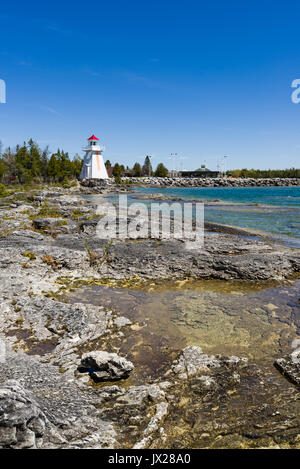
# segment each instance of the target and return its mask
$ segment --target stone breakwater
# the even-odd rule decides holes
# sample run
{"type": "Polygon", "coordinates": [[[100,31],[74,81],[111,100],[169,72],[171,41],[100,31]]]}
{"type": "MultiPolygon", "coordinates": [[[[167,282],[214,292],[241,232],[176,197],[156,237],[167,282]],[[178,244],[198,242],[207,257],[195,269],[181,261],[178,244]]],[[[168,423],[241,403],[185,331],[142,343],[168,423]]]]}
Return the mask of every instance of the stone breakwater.
{"type": "MultiPolygon", "coordinates": [[[[253,448],[257,447],[298,448],[300,419],[298,390],[281,376],[272,374],[272,359],[268,359],[268,368],[262,368],[257,360],[234,356],[206,355],[200,345],[184,347],[178,352],[170,352],[170,362],[153,377],[138,372],[139,363],[135,354],[124,356],[121,345],[144,326],[133,318],[126,318],[116,309],[100,304],[78,302],[71,305],[61,297],[78,282],[87,281],[93,284],[106,278],[128,279],[139,276],[145,279],[162,278],[207,278],[253,280],[285,279],[300,272],[300,255],[286,248],[275,248],[268,242],[225,234],[207,235],[205,250],[188,251],[180,241],[141,240],[135,243],[117,240],[109,243],[96,237],[97,218],[93,201],[84,201],[75,189],[70,194],[54,189],[2,201],[0,212],[0,339],[6,351],[0,359],[0,448],[253,448]]],[[[299,369],[286,357],[280,366],[291,376],[295,376],[299,369]]]]}
{"type": "MultiPolygon", "coordinates": [[[[276,186],[281,187],[300,186],[300,178],[274,178],[264,179],[244,178],[246,179],[238,178],[190,178],[176,177],[172,178],[150,177],[123,177],[121,179],[124,184],[128,184],[163,187],[269,187],[276,186]]],[[[94,180],[90,179],[81,181],[81,185],[84,187],[94,188],[98,187],[110,187],[115,185],[114,179],[104,180],[94,180]]]]}

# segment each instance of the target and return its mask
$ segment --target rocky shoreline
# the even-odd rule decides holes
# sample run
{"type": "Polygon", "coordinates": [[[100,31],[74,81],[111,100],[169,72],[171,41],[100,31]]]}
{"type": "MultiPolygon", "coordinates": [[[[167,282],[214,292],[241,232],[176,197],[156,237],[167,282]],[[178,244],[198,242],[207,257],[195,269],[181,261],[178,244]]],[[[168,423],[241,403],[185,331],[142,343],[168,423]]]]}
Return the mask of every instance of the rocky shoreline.
{"type": "MultiPolygon", "coordinates": [[[[168,177],[164,178],[160,177],[122,177],[121,180],[124,185],[133,185],[159,187],[163,188],[164,187],[270,187],[274,186],[279,187],[300,186],[300,179],[294,178],[270,178],[266,179],[246,178],[207,178],[199,178],[177,177],[172,178],[168,177]]],[[[114,185],[115,183],[113,179],[105,180],[96,180],[90,179],[88,180],[83,180],[81,183],[83,187],[97,189],[110,187],[114,185]]]]}
{"type": "MultiPolygon", "coordinates": [[[[0,358],[0,448],[213,448],[300,447],[299,428],[300,423],[298,378],[299,366],[294,357],[278,357],[282,373],[294,377],[293,385],[279,374],[274,376],[273,362],[263,369],[258,362],[241,357],[205,354],[200,345],[186,347],[170,359],[169,366],[153,378],[145,379],[143,383],[133,384],[132,379],[140,365],[120,352],[120,341],[130,337],[140,326],[122,315],[115,309],[84,303],[67,303],[68,292],[82,281],[93,283],[106,279],[129,282],[133,279],[142,279],[146,282],[158,279],[214,279],[253,282],[293,279],[300,274],[300,253],[287,248],[275,246],[268,240],[248,237],[241,232],[210,233],[205,236],[205,250],[189,249],[182,241],[146,239],[131,241],[100,239],[96,237],[96,227],[99,220],[93,200],[83,199],[79,187],[68,191],[50,189],[2,201],[0,212],[0,296],[1,300],[0,339],[5,351],[0,358]]],[[[102,208],[105,214],[105,199],[102,208]]]]}

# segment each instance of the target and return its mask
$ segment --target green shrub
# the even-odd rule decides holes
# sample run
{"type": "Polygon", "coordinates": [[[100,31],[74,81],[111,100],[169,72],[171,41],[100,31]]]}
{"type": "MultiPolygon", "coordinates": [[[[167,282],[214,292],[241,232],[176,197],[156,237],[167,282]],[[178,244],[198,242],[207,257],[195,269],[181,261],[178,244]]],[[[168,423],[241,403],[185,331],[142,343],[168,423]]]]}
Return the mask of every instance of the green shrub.
{"type": "Polygon", "coordinates": [[[9,195],[8,190],[7,192],[6,186],[0,183],[0,197],[5,197],[9,195]]]}
{"type": "Polygon", "coordinates": [[[39,211],[37,215],[37,217],[45,217],[56,218],[60,218],[61,216],[61,214],[57,212],[56,208],[52,207],[49,207],[49,205],[45,203],[43,204],[42,204],[39,211]]]}

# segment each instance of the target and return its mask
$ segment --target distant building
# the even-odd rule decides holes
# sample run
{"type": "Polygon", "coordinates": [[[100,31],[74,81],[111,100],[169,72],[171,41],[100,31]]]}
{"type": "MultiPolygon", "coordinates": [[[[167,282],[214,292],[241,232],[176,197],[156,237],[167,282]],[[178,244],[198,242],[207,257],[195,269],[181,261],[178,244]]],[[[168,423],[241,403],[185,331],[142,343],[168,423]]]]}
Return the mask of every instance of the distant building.
{"type": "Polygon", "coordinates": [[[180,173],[181,177],[186,177],[209,178],[219,177],[220,176],[220,172],[218,171],[213,171],[207,168],[206,167],[205,165],[201,165],[201,167],[195,170],[189,171],[181,171],[180,173]]]}
{"type": "Polygon", "coordinates": [[[180,177],[181,173],[180,175],[180,171],[176,170],[169,170],[168,173],[168,177],[172,177],[170,178],[176,177],[180,177]]]}

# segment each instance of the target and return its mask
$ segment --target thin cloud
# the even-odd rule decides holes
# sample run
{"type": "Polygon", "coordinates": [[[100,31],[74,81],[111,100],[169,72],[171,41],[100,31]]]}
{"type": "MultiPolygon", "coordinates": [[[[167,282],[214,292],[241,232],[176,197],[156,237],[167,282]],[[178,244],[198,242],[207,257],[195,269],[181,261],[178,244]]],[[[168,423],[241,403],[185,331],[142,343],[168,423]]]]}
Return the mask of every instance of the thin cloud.
{"type": "Polygon", "coordinates": [[[176,87],[172,84],[168,83],[164,83],[154,79],[148,77],[143,75],[140,75],[130,71],[126,71],[121,74],[122,78],[127,80],[128,82],[133,83],[140,84],[148,88],[155,89],[159,89],[167,91],[176,91],[177,87],[176,87]]]}
{"type": "Polygon", "coordinates": [[[94,70],[90,69],[84,69],[84,71],[83,69],[84,73],[91,75],[91,76],[103,78],[104,76],[104,75],[94,70]]]}
{"type": "Polygon", "coordinates": [[[57,24],[48,24],[47,26],[46,24],[46,29],[50,31],[52,31],[61,35],[68,36],[72,35],[73,33],[73,31],[65,29],[61,27],[56,25],[57,24]]]}
{"type": "Polygon", "coordinates": [[[126,72],[124,73],[123,74],[124,78],[133,83],[140,83],[150,88],[159,88],[163,86],[158,82],[147,77],[133,73],[134,72],[126,72]]]}
{"type": "Polygon", "coordinates": [[[66,37],[70,37],[87,38],[88,36],[81,31],[77,30],[78,29],[73,30],[64,28],[63,26],[57,23],[44,22],[43,20],[34,20],[35,22],[39,22],[40,27],[46,31],[62,36],[66,37]]]}
{"type": "Polygon", "coordinates": [[[45,111],[46,111],[51,114],[61,117],[62,117],[62,114],[61,114],[56,110],[53,108],[46,106],[41,106],[40,108],[45,111]]]}
{"type": "Polygon", "coordinates": [[[32,66],[32,63],[28,61],[19,61],[17,64],[17,65],[22,66],[32,66]]]}

